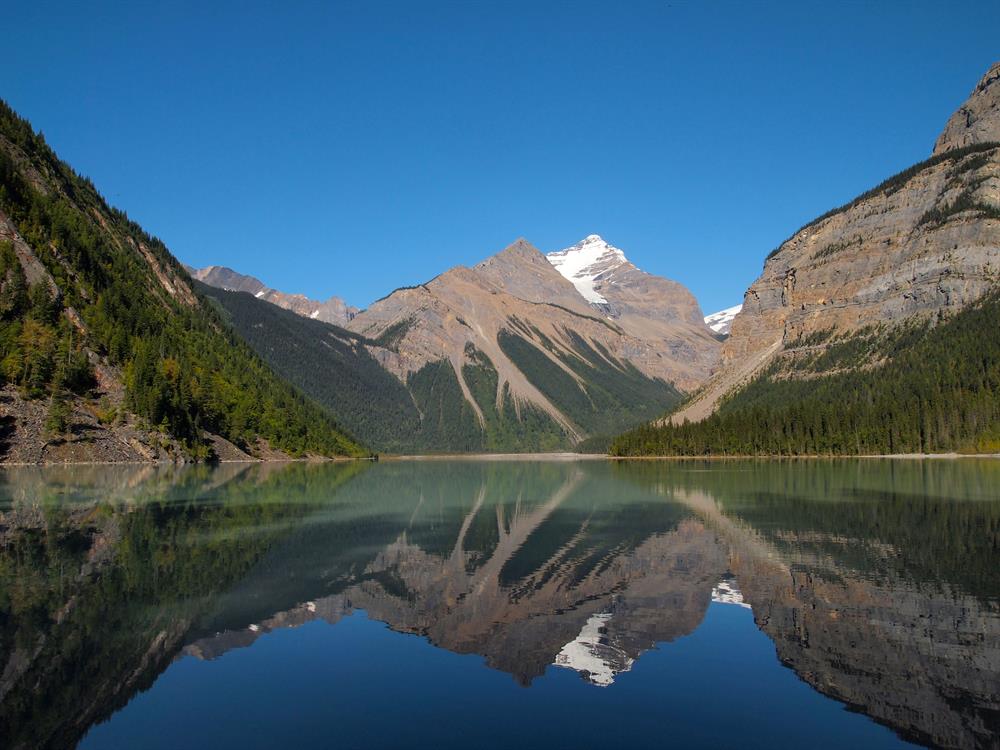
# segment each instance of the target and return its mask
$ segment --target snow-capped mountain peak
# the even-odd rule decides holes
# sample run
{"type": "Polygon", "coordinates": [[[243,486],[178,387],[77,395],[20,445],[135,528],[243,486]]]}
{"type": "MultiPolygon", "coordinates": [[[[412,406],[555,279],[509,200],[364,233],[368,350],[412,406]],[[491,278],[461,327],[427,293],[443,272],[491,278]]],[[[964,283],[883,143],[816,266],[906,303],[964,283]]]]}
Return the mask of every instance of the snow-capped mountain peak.
{"type": "Polygon", "coordinates": [[[704,318],[706,325],[715,332],[721,334],[729,334],[732,322],[735,317],[742,309],[742,304],[741,304],[710,314],[704,318]]]}
{"type": "Polygon", "coordinates": [[[711,595],[711,601],[719,603],[736,605],[744,608],[751,609],[751,605],[745,601],[743,595],[735,581],[732,577],[724,577],[713,589],[711,595]]]}
{"type": "Polygon", "coordinates": [[[596,290],[595,284],[600,278],[628,261],[622,250],[609,244],[599,235],[591,234],[573,246],[560,251],[548,253],[546,257],[555,268],[576,287],[580,294],[591,304],[607,304],[608,300],[596,290]]]}
{"type": "Polygon", "coordinates": [[[608,622],[612,617],[612,613],[599,613],[591,616],[585,623],[577,637],[565,645],[557,655],[553,664],[558,667],[573,669],[582,675],[587,682],[602,687],[606,687],[612,684],[617,674],[631,670],[635,660],[625,652],[608,641],[605,631],[608,622]]]}

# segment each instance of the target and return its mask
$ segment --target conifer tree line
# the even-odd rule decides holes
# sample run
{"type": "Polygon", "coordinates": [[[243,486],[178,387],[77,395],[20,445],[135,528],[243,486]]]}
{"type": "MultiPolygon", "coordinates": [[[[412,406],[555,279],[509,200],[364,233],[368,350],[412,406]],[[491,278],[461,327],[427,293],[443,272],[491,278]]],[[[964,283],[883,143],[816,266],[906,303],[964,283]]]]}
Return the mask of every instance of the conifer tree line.
{"type": "Polygon", "coordinates": [[[797,378],[782,377],[780,366],[772,367],[722,404],[716,413],[701,422],[676,425],[650,423],[619,436],[609,450],[615,456],[670,455],[767,455],[888,454],[955,451],[1000,452],[1000,291],[952,316],[886,333],[873,342],[851,340],[831,345],[827,364],[841,364],[837,351],[866,351],[865,361],[883,364],[850,369],[797,378]]]}
{"type": "MultiPolygon", "coordinates": [[[[30,398],[50,399],[48,426],[52,432],[65,431],[70,414],[67,399],[73,396],[92,396],[95,385],[94,362],[104,360],[120,371],[125,389],[125,410],[138,416],[148,426],[177,438],[194,458],[210,457],[205,432],[219,434],[243,447],[252,448],[259,437],[290,453],[358,454],[364,451],[323,410],[279,380],[201,297],[178,298],[156,279],[158,272],[190,284],[185,271],[160,241],[146,233],[122,211],[109,207],[91,183],[60,161],[28,123],[0,100],[0,209],[51,275],[55,288],[45,278],[30,285],[13,242],[0,242],[0,376],[30,398]]],[[[122,415],[104,414],[110,420],[122,415]]]]}

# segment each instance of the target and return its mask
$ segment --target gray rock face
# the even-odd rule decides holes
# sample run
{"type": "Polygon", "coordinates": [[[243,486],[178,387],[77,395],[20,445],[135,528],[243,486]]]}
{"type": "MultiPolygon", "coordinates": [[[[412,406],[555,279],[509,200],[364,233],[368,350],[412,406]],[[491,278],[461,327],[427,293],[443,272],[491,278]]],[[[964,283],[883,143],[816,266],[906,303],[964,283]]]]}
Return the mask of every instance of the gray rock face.
{"type": "Polygon", "coordinates": [[[936,155],[948,150],[979,143],[1000,141],[1000,60],[992,65],[965,102],[950,118],[935,145],[933,153],[936,155]]]}
{"type": "Polygon", "coordinates": [[[334,296],[325,301],[316,301],[299,294],[287,294],[267,286],[257,278],[245,275],[223,266],[209,266],[201,269],[187,268],[192,277],[210,286],[230,291],[246,292],[266,301],[306,317],[337,325],[344,326],[359,312],[358,308],[350,306],[341,298],[334,296]]]}
{"type": "Polygon", "coordinates": [[[796,234],[766,262],[763,274],[746,293],[742,314],[733,321],[732,337],[724,348],[723,362],[739,358],[779,337],[786,341],[831,327],[843,332],[882,322],[897,322],[942,310],[962,308],[994,287],[1000,273],[1000,222],[980,210],[960,210],[940,220],[927,218],[937,211],[947,213],[961,196],[968,196],[977,206],[1000,207],[1000,148],[934,164],[920,172],[895,191],[886,190],[796,234]]]}
{"type": "Polygon", "coordinates": [[[937,156],[798,231],[766,260],[763,272],[746,293],[741,313],[732,322],[731,335],[723,347],[721,367],[699,397],[671,418],[676,422],[700,419],[710,415],[721,398],[742,384],[802,336],[833,330],[838,336],[883,323],[895,324],[957,311],[998,287],[1000,276],[1000,146],[990,147],[993,140],[1000,139],[1000,110],[998,106],[1000,66],[995,64],[959,113],[968,110],[970,126],[959,129],[954,116],[937,144],[937,156]]]}
{"type": "Polygon", "coordinates": [[[565,278],[573,283],[579,294],[594,308],[614,318],[639,318],[692,326],[700,335],[703,321],[701,310],[694,296],[682,285],[677,282],[642,271],[627,259],[622,250],[611,245],[598,235],[590,235],[570,248],[546,254],[547,259],[565,278]]]}

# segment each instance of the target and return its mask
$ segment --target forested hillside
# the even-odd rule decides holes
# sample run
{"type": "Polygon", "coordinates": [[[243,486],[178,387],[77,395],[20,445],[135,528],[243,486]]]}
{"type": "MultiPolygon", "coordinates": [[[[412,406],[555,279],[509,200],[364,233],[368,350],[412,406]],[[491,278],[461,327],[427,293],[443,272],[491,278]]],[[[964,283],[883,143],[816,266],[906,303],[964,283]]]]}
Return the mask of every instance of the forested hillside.
{"type": "MultiPolygon", "coordinates": [[[[395,357],[401,331],[397,328],[373,340],[331,324],[305,318],[247,294],[198,285],[200,290],[219,304],[227,320],[278,373],[337,416],[346,429],[377,450],[398,453],[460,451],[500,451],[551,450],[569,447],[564,432],[549,416],[525,403],[516,408],[508,390],[497,406],[498,373],[487,355],[470,347],[461,373],[480,412],[465,398],[451,363],[445,359],[428,363],[407,377],[405,384],[379,364],[372,352],[395,357]]],[[[659,401],[656,407],[664,409],[667,402],[659,401]]]]}
{"type": "Polygon", "coordinates": [[[908,168],[803,226],[766,257],[761,275],[748,289],[713,377],[683,407],[667,416],[668,426],[646,426],[620,437],[612,448],[619,455],[660,454],[856,454],[1000,450],[1000,194],[1000,62],[991,67],[949,121],[931,157],[908,168]]]}
{"type": "Polygon", "coordinates": [[[871,329],[851,336],[826,340],[821,336],[795,342],[761,374],[722,403],[717,412],[699,423],[645,425],[615,439],[610,452],[618,456],[657,455],[751,455],[884,454],[951,451],[1000,452],[1000,294],[995,293],[951,317],[894,328],[871,329]]]}
{"type": "Polygon", "coordinates": [[[401,450],[420,428],[420,416],[412,399],[401,382],[378,364],[368,351],[364,337],[320,320],[309,319],[243,292],[228,291],[196,282],[197,289],[216,304],[224,317],[247,343],[285,379],[296,386],[337,417],[349,431],[367,444],[380,450],[401,450]]]}
{"type": "MultiPolygon", "coordinates": [[[[282,381],[227,327],[215,310],[192,291],[187,274],[165,246],[101,197],[92,183],[61,162],[29,124],[0,101],[0,373],[9,391],[6,401],[23,405],[22,412],[32,413],[32,402],[46,401],[45,443],[36,452],[42,460],[45,448],[59,442],[94,439],[92,434],[123,424],[162,436],[176,447],[176,457],[210,458],[212,453],[210,434],[222,436],[251,454],[260,449],[259,439],[289,454],[358,454],[363,451],[325,412],[282,381]],[[92,416],[85,436],[75,429],[74,420],[92,416]]],[[[4,410],[5,446],[26,440],[29,419],[10,406],[4,410]]]]}
{"type": "MultiPolygon", "coordinates": [[[[336,415],[346,429],[377,450],[396,453],[493,451],[498,452],[549,451],[573,447],[574,441],[553,417],[526,401],[517,402],[507,384],[502,385],[496,364],[485,352],[467,343],[461,373],[472,401],[466,396],[449,359],[428,362],[401,381],[378,362],[396,356],[406,327],[401,323],[374,340],[321,321],[308,319],[247,294],[198,285],[202,293],[218,302],[231,325],[279,374],[336,415]]],[[[681,394],[667,382],[646,376],[628,362],[618,360],[608,351],[596,349],[571,331],[572,351],[559,348],[535,326],[513,318],[497,340],[500,348],[540,390],[588,436],[611,436],[624,427],[660,414],[681,400],[681,394]]],[[[596,439],[602,449],[610,437],[596,439]]]]}

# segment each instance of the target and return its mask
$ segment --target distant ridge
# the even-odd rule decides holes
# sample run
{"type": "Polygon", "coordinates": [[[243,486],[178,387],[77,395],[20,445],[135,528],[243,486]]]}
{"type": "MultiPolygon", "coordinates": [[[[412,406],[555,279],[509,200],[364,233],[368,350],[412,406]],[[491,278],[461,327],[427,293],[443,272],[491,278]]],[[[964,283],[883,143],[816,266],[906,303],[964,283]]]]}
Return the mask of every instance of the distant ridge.
{"type": "Polygon", "coordinates": [[[192,277],[210,286],[230,291],[248,292],[258,298],[306,317],[344,326],[359,312],[358,308],[350,306],[341,298],[333,296],[323,302],[313,300],[299,294],[287,294],[269,287],[255,277],[242,274],[224,266],[210,266],[199,269],[185,266],[192,277]]]}

